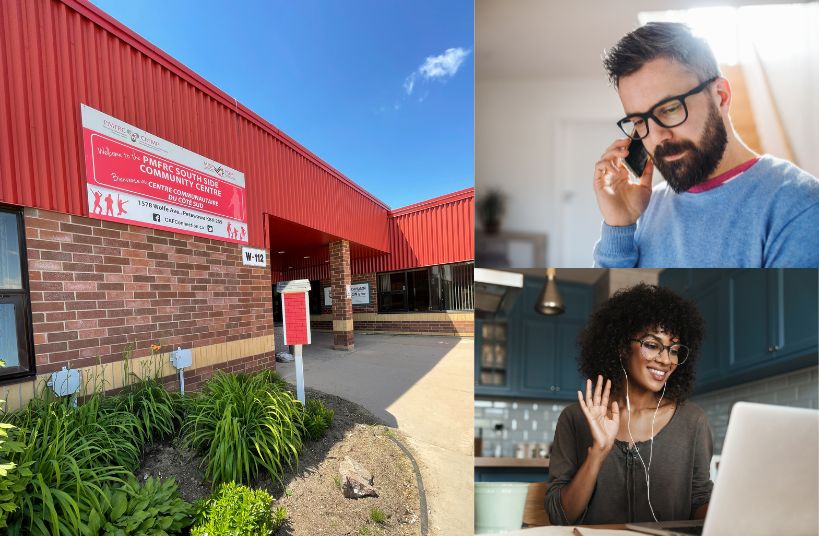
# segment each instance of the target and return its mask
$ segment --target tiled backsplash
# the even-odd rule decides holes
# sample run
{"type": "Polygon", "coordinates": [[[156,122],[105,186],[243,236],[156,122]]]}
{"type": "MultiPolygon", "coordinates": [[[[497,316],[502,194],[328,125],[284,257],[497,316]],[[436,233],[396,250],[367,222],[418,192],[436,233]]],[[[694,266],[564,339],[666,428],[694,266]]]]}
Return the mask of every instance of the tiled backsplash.
{"type": "Polygon", "coordinates": [[[536,401],[528,400],[507,401],[475,400],[475,433],[477,438],[482,432],[483,456],[499,456],[514,457],[515,443],[544,443],[548,446],[553,441],[555,426],[560,413],[569,404],[564,401],[536,401]],[[503,425],[503,432],[496,432],[495,427],[498,423],[503,425]]]}
{"type": "Polygon", "coordinates": [[[708,416],[714,438],[715,453],[721,452],[731,410],[735,402],[742,401],[819,409],[819,368],[812,367],[802,370],[728,388],[692,398],[692,400],[704,410],[708,416]]]}
{"type": "MultiPolygon", "coordinates": [[[[499,448],[500,456],[514,457],[516,443],[552,443],[556,422],[561,412],[569,403],[565,401],[521,400],[493,400],[485,399],[475,400],[475,435],[482,434],[482,452],[484,456],[496,456],[499,448]],[[502,432],[494,431],[497,424],[503,424],[502,432]]],[[[692,398],[707,414],[714,435],[715,453],[721,452],[730,412],[735,402],[744,401],[819,409],[819,368],[813,367],[794,372],[721,390],[692,398]]]]}

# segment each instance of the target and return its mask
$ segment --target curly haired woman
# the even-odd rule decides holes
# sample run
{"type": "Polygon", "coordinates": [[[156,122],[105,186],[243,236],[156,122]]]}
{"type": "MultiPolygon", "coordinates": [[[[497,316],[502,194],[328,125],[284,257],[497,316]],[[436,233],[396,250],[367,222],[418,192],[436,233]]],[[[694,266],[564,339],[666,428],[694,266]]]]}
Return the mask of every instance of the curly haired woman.
{"type": "Polygon", "coordinates": [[[619,291],[596,311],[579,337],[581,374],[588,378],[585,393],[578,391],[578,402],[565,408],[557,423],[550,465],[552,480],[546,496],[545,507],[553,524],[592,524],[701,519],[705,517],[712,488],[709,471],[713,448],[712,436],[706,415],[699,407],[687,400],[693,388],[695,368],[703,336],[703,321],[694,306],[668,289],[640,283],[633,287],[619,291]]]}

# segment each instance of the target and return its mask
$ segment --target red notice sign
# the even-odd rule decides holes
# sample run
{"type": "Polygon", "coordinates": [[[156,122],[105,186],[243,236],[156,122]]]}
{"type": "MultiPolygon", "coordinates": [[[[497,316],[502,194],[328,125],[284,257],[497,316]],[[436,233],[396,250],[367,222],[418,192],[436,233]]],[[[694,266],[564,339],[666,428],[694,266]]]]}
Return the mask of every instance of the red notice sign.
{"type": "Polygon", "coordinates": [[[248,239],[244,174],[139,129],[87,106],[81,105],[85,154],[87,195],[90,217],[246,244],[248,239]]]}
{"type": "Polygon", "coordinates": [[[308,292],[287,292],[282,294],[284,328],[284,345],[293,345],[310,344],[311,340],[309,311],[308,302],[308,292]]]}

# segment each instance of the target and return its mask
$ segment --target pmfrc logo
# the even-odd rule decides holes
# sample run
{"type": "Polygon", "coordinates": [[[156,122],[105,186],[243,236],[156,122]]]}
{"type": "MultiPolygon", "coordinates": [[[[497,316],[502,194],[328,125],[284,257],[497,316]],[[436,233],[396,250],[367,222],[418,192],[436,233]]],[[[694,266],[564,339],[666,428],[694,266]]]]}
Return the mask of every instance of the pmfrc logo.
{"type": "Polygon", "coordinates": [[[149,145],[155,147],[159,147],[160,143],[156,140],[142,134],[138,131],[133,131],[128,128],[127,133],[129,134],[131,141],[135,143],[139,141],[146,145],[149,145]]]}

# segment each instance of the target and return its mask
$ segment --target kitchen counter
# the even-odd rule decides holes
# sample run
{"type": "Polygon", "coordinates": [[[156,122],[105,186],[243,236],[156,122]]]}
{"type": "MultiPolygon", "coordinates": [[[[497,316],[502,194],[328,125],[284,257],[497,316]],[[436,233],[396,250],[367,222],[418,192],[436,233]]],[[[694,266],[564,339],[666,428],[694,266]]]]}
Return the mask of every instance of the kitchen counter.
{"type": "Polygon", "coordinates": [[[522,459],[510,457],[475,457],[475,468],[515,468],[538,469],[543,468],[548,470],[549,464],[549,459],[535,458],[522,459]]]}

